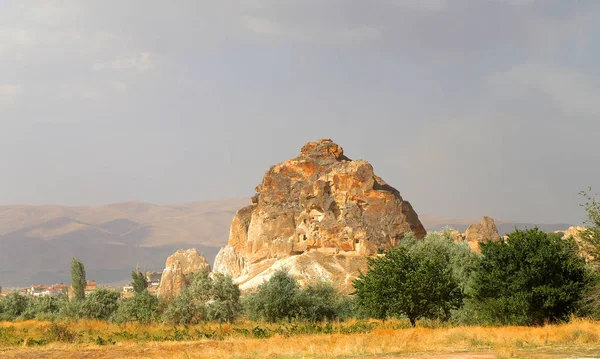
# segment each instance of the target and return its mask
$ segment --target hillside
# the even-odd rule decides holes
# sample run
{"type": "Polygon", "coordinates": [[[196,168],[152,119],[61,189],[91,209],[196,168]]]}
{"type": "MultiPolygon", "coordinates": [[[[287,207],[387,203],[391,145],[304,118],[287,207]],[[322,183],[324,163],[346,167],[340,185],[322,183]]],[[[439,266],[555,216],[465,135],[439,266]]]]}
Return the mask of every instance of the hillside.
{"type": "Polygon", "coordinates": [[[150,270],[162,270],[165,260],[171,253],[180,248],[196,247],[211,263],[221,246],[226,243],[230,224],[236,209],[247,203],[248,199],[234,199],[214,202],[202,202],[165,206],[136,202],[121,203],[96,207],[73,207],[52,205],[38,206],[0,206],[0,284],[6,287],[28,285],[34,283],[70,282],[69,270],[71,257],[81,258],[86,265],[87,277],[104,283],[126,280],[132,269],[139,264],[140,268],[150,270]]]}
{"type": "MultiPolygon", "coordinates": [[[[0,206],[0,285],[5,287],[22,286],[39,283],[70,282],[70,257],[76,257],[84,260],[88,278],[104,283],[126,281],[134,268],[139,264],[140,268],[150,270],[162,270],[167,257],[179,248],[195,247],[212,264],[219,249],[227,244],[229,227],[237,209],[249,204],[249,199],[232,199],[228,200],[171,205],[159,205],[137,202],[129,202],[93,207],[77,207],[53,205],[33,206],[0,206]]],[[[422,215],[419,217],[427,230],[438,230],[447,225],[463,231],[470,223],[478,223],[481,219],[444,218],[422,215]]],[[[516,228],[532,227],[532,224],[495,220],[501,235],[516,228]]],[[[539,225],[542,229],[550,231],[569,228],[569,224],[539,225]]]]}

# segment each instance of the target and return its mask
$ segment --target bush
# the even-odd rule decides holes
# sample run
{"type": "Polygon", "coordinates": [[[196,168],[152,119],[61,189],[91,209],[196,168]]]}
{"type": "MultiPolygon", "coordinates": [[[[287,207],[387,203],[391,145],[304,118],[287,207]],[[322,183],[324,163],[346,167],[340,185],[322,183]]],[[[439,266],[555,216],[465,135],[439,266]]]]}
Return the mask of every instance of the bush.
{"type": "Polygon", "coordinates": [[[107,320],[118,308],[119,293],[106,289],[98,289],[87,295],[81,306],[81,315],[85,318],[107,320]]]}
{"type": "Polygon", "coordinates": [[[112,319],[118,322],[123,322],[136,321],[144,323],[149,323],[158,319],[158,298],[146,291],[142,291],[141,293],[136,293],[133,298],[126,299],[119,301],[118,309],[112,319]]]}
{"type": "Polygon", "coordinates": [[[260,285],[256,291],[246,295],[244,301],[246,312],[250,319],[274,322],[296,319],[314,322],[319,321],[338,319],[344,319],[352,315],[354,302],[351,297],[341,294],[332,283],[324,282],[318,282],[310,284],[302,290],[295,279],[285,271],[279,270],[268,281],[260,285]]]}
{"type": "Polygon", "coordinates": [[[27,309],[31,300],[28,297],[17,292],[13,292],[4,297],[0,302],[0,320],[7,320],[11,321],[15,320],[23,314],[27,309]]]}
{"type": "Polygon", "coordinates": [[[298,296],[300,295],[300,289],[298,284],[294,278],[285,271],[281,270],[274,273],[272,277],[266,282],[260,285],[256,291],[247,295],[245,299],[246,308],[249,318],[255,320],[264,320],[272,322],[276,322],[285,319],[290,320],[299,316],[298,296]]]}
{"type": "Polygon", "coordinates": [[[82,317],[82,309],[83,301],[75,299],[69,300],[67,298],[60,302],[58,316],[59,318],[73,320],[78,319],[82,317]]]}
{"type": "Polygon", "coordinates": [[[35,319],[33,318],[44,320],[53,319],[54,316],[59,312],[62,299],[57,297],[49,296],[41,296],[43,297],[38,297],[31,300],[26,310],[21,317],[24,319],[35,319]]]}
{"type": "Polygon", "coordinates": [[[406,316],[414,327],[417,319],[422,318],[448,320],[453,309],[457,309],[462,305],[463,291],[452,266],[452,259],[450,245],[442,242],[437,238],[419,241],[410,237],[404,239],[398,247],[386,252],[384,256],[368,259],[368,273],[360,275],[354,283],[359,308],[370,317],[381,319],[406,316]]]}
{"type": "Polygon", "coordinates": [[[169,301],[163,314],[163,321],[174,324],[192,324],[204,321],[233,322],[241,312],[240,295],[239,287],[233,283],[231,277],[216,273],[211,278],[207,272],[201,272],[190,275],[189,282],[190,284],[183,290],[179,296],[169,301]]]}
{"type": "Polygon", "coordinates": [[[481,249],[483,257],[480,262],[475,277],[473,290],[477,307],[485,320],[503,324],[540,325],[546,322],[554,322],[567,319],[577,308],[577,304],[582,298],[588,281],[584,259],[579,255],[577,247],[572,238],[564,240],[555,235],[542,232],[538,228],[522,231],[517,230],[509,235],[506,241],[482,243],[481,249]]]}
{"type": "Polygon", "coordinates": [[[341,303],[341,296],[336,288],[332,283],[324,282],[318,282],[315,284],[310,284],[299,292],[296,300],[298,308],[297,318],[315,322],[317,321],[332,320],[338,317],[341,305],[349,303],[341,303]]]}

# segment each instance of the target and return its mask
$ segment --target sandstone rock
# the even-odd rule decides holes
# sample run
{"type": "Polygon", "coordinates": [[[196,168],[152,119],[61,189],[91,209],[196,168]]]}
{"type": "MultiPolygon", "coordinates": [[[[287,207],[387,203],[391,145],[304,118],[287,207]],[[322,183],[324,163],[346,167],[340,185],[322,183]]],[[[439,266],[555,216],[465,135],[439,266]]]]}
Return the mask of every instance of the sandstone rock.
{"type": "Polygon", "coordinates": [[[567,229],[568,230],[560,231],[555,231],[555,233],[562,233],[563,235],[562,239],[565,239],[572,236],[577,241],[581,240],[580,233],[581,232],[586,230],[586,228],[585,227],[579,226],[572,226],[567,229]]]}
{"type": "Polygon", "coordinates": [[[484,215],[480,224],[473,224],[468,227],[465,233],[465,238],[471,250],[475,251],[480,252],[479,241],[499,241],[501,238],[498,232],[498,230],[493,219],[484,215]]]}
{"type": "Polygon", "coordinates": [[[168,258],[165,266],[157,293],[158,297],[174,297],[178,295],[186,283],[186,275],[202,271],[210,271],[210,267],[205,258],[199,254],[195,247],[187,250],[179,250],[170,256],[168,258]]]}
{"type": "Polygon", "coordinates": [[[445,234],[451,239],[455,242],[459,243],[464,241],[465,239],[464,235],[459,231],[457,229],[451,228],[446,228],[444,231],[445,234]]]}
{"type": "Polygon", "coordinates": [[[403,200],[399,192],[374,174],[372,166],[367,161],[353,161],[345,156],[342,148],[329,139],[306,143],[298,157],[273,166],[267,171],[261,184],[257,186],[251,205],[239,210],[232,221],[228,245],[219,252],[214,264],[214,271],[231,275],[242,289],[249,289],[259,284],[279,266],[284,266],[294,273],[301,282],[316,277],[333,279],[341,288],[358,273],[358,268],[365,268],[366,262],[365,256],[375,255],[379,249],[393,248],[409,232],[413,232],[420,239],[427,233],[409,202],[403,200]]]}

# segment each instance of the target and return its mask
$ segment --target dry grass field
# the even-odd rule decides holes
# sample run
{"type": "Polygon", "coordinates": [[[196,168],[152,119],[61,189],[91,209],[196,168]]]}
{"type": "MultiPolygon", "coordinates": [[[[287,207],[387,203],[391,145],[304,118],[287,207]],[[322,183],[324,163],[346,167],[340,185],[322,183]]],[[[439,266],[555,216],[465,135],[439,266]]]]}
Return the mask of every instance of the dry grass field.
{"type": "Polygon", "coordinates": [[[248,322],[231,325],[212,324],[203,326],[181,327],[176,328],[163,325],[147,325],[135,324],[119,325],[101,322],[82,321],[64,326],[57,326],[47,322],[30,321],[13,323],[0,323],[0,359],[25,358],[71,359],[80,358],[100,359],[133,358],[138,359],[155,358],[173,359],[206,358],[443,358],[564,358],[600,357],[600,323],[574,319],[571,323],[538,327],[460,327],[406,328],[405,322],[353,322],[331,325],[324,331],[325,325],[302,328],[285,325],[281,326],[248,322]],[[311,328],[314,334],[301,334],[311,328]],[[320,330],[327,333],[315,333],[320,330]]]}

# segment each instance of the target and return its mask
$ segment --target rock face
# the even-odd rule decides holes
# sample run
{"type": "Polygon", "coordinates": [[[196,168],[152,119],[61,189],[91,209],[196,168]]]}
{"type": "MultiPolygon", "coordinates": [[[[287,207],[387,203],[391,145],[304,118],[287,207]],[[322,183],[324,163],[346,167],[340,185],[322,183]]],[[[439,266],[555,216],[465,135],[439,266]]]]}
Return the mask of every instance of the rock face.
{"type": "Polygon", "coordinates": [[[210,271],[210,267],[205,258],[199,254],[195,247],[187,250],[179,250],[170,256],[168,258],[165,266],[157,293],[158,297],[174,297],[178,295],[186,283],[185,275],[205,270],[210,271]]]}
{"type": "Polygon", "coordinates": [[[471,250],[475,251],[480,252],[479,241],[499,241],[501,238],[498,232],[498,230],[493,219],[484,215],[480,224],[473,224],[468,227],[465,233],[465,238],[471,250]]]}
{"type": "Polygon", "coordinates": [[[352,161],[344,155],[342,148],[329,139],[306,143],[299,156],[271,167],[257,187],[251,205],[239,210],[232,221],[228,245],[220,251],[215,260],[214,271],[231,275],[243,290],[253,288],[269,277],[276,268],[285,267],[302,282],[312,279],[331,279],[343,289],[349,289],[359,269],[366,269],[366,257],[375,255],[379,249],[393,248],[408,232],[412,232],[420,239],[427,233],[409,202],[403,200],[399,192],[374,174],[372,166],[366,161],[352,161]]]}

